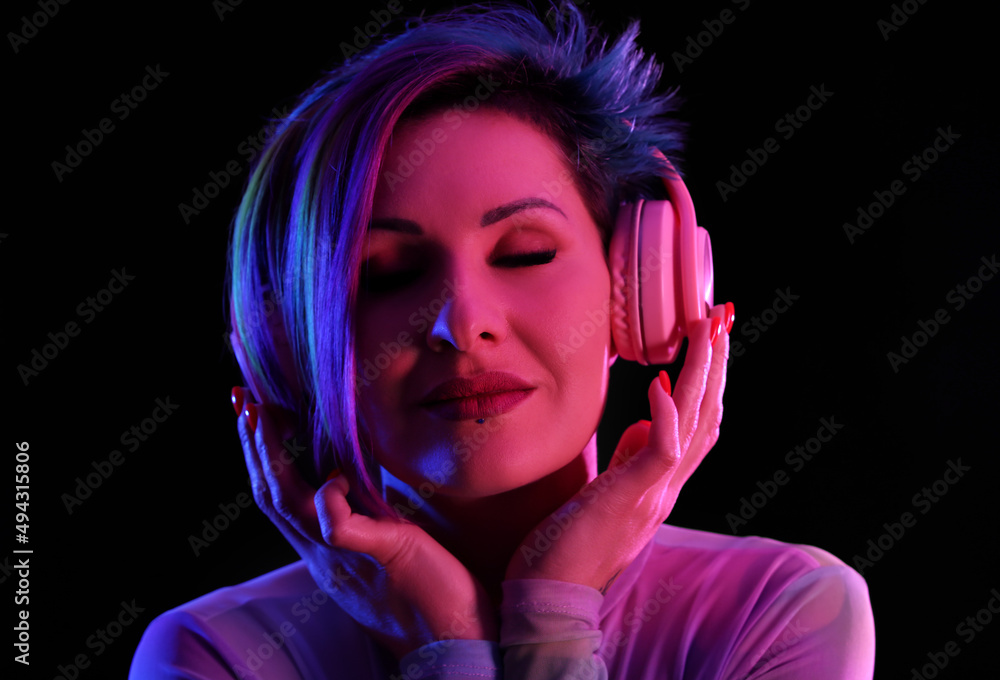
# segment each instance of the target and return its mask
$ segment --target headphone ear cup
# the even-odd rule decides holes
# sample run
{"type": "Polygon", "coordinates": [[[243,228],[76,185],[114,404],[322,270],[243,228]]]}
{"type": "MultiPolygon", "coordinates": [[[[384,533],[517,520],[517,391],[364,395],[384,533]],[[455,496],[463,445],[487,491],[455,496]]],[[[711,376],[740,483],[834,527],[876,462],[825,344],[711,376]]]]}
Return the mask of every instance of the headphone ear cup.
{"type": "Polygon", "coordinates": [[[708,316],[714,305],[714,267],[710,235],[705,228],[698,226],[696,230],[697,262],[699,267],[695,274],[695,282],[698,287],[697,296],[699,300],[704,302],[704,316],[708,316]]]}
{"type": "Polygon", "coordinates": [[[613,340],[621,357],[644,365],[672,363],[676,358],[682,342],[699,320],[709,316],[714,296],[714,271],[710,237],[706,230],[698,226],[693,204],[687,188],[666,157],[655,147],[651,152],[661,159],[667,171],[662,176],[670,201],[642,200],[620,206],[609,250],[609,263],[612,279],[611,319],[613,340]]]}
{"type": "Polygon", "coordinates": [[[676,359],[685,334],[683,296],[685,285],[680,254],[680,223],[674,207],[669,201],[644,201],[636,228],[638,246],[632,278],[637,291],[635,313],[639,316],[640,339],[644,364],[670,364],[676,359]]]}
{"type": "Polygon", "coordinates": [[[693,238],[696,256],[684,258],[685,246],[679,215],[670,201],[641,201],[621,206],[609,252],[609,262],[612,278],[612,336],[618,352],[623,359],[646,365],[671,363],[676,360],[682,343],[694,323],[707,316],[712,306],[714,281],[711,243],[707,230],[695,226],[686,238],[693,238]]]}
{"type": "Polygon", "coordinates": [[[622,204],[619,209],[609,249],[609,263],[612,287],[611,312],[610,316],[612,339],[618,353],[624,360],[644,363],[642,355],[641,322],[636,312],[630,311],[633,306],[637,307],[637,297],[638,291],[634,277],[630,272],[630,261],[637,245],[636,237],[642,201],[636,204],[622,204]]]}
{"type": "Polygon", "coordinates": [[[640,200],[634,204],[623,204],[620,209],[609,253],[609,263],[612,273],[612,334],[618,353],[623,359],[637,362],[643,365],[670,363],[675,360],[684,336],[683,283],[679,268],[679,226],[675,210],[669,201],[640,200]]]}

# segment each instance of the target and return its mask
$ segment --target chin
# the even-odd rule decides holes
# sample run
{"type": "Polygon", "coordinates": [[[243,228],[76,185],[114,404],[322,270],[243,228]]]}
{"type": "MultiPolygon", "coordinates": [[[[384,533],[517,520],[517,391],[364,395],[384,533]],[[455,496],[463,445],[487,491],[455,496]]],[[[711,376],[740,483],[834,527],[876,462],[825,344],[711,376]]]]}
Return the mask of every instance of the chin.
{"type": "Polygon", "coordinates": [[[552,449],[525,448],[522,441],[517,447],[505,446],[503,441],[495,440],[474,450],[470,447],[463,455],[445,457],[432,457],[435,461],[414,469],[401,470],[399,475],[389,475],[400,479],[415,492],[433,505],[433,496],[440,495],[453,499],[470,500],[495,496],[525,488],[548,479],[559,477],[561,472],[570,473],[579,470],[581,475],[580,485],[586,482],[583,462],[579,451],[556,460],[551,459],[552,449]],[[520,452],[515,458],[510,455],[511,450],[520,452]],[[541,464],[548,456],[549,464],[541,464]]]}
{"type": "Polygon", "coordinates": [[[544,450],[549,458],[543,459],[543,451],[523,451],[516,461],[511,459],[475,461],[472,465],[466,464],[455,480],[453,496],[467,499],[492,496],[523,490],[530,491],[532,487],[544,487],[544,492],[541,488],[537,491],[547,497],[552,493],[551,487],[570,488],[575,492],[587,482],[587,466],[585,458],[579,450],[553,459],[551,448],[544,450]],[[539,465],[542,460],[546,460],[547,464],[539,465]]]}

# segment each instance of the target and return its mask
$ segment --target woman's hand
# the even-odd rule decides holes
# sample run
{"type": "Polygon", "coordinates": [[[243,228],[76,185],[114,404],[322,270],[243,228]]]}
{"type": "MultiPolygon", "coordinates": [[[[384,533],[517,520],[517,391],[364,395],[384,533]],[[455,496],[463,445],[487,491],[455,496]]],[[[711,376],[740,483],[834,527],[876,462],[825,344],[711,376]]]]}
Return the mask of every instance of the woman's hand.
{"type": "Polygon", "coordinates": [[[527,536],[507,567],[506,579],[552,579],[588,585],[605,593],[618,574],[631,563],[670,514],[680,490],[718,438],[720,427],[733,309],[731,303],[713,308],[713,318],[702,320],[690,335],[685,363],[672,396],[667,382],[655,379],[648,390],[653,422],[641,421],[629,427],[622,436],[608,469],[585,487],[527,536]]]}
{"type": "Polygon", "coordinates": [[[278,408],[250,402],[250,391],[235,387],[232,398],[239,413],[238,428],[256,502],[304,560],[317,584],[371,635],[399,659],[426,643],[449,638],[497,641],[497,624],[493,607],[481,585],[458,560],[418,526],[389,518],[378,519],[353,512],[348,500],[349,483],[343,474],[333,475],[318,491],[307,485],[285,453],[281,442],[293,435],[289,417],[278,408]]]}

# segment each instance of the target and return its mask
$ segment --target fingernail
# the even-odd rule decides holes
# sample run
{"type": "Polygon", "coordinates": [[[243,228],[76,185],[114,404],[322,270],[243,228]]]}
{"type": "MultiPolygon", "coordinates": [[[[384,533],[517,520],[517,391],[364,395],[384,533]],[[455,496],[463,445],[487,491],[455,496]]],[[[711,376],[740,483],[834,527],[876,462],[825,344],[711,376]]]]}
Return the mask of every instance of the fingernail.
{"type": "Polygon", "coordinates": [[[659,371],[659,380],[662,387],[665,392],[668,396],[671,394],[671,385],[670,380],[668,376],[664,370],[659,371]]]}
{"type": "Polygon", "coordinates": [[[257,423],[257,413],[256,409],[254,405],[248,402],[245,407],[244,412],[248,419],[250,430],[252,433],[255,432],[257,423]]]}
{"type": "Polygon", "coordinates": [[[726,333],[730,333],[732,327],[734,322],[735,316],[735,310],[733,302],[726,302],[725,305],[726,333]]]}
{"type": "Polygon", "coordinates": [[[326,480],[327,481],[329,481],[336,478],[340,476],[341,472],[339,468],[335,468],[328,476],[326,480]]]}
{"type": "Polygon", "coordinates": [[[710,335],[710,345],[711,343],[714,347],[714,343],[719,334],[720,330],[722,327],[722,320],[717,317],[712,318],[712,323],[710,335]]]}
{"type": "Polygon", "coordinates": [[[239,415],[243,409],[243,395],[241,387],[233,387],[231,395],[232,403],[236,414],[239,415]]]}
{"type": "Polygon", "coordinates": [[[643,424],[644,424],[647,426],[651,427],[652,424],[651,421],[647,420],[639,420],[638,423],[643,424]]]}

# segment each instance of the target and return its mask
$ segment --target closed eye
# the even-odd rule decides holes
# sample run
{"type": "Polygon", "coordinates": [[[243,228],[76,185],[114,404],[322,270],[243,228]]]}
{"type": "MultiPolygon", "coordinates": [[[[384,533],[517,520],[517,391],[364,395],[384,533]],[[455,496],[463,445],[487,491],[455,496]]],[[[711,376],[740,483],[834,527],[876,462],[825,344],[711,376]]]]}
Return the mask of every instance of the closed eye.
{"type": "Polygon", "coordinates": [[[416,281],[421,275],[420,270],[402,270],[397,271],[375,274],[370,275],[364,272],[362,279],[362,288],[365,292],[375,294],[391,292],[407,286],[416,281]]]}
{"type": "MultiPolygon", "coordinates": [[[[365,269],[362,273],[362,289],[371,294],[388,293],[406,287],[415,282],[424,274],[421,269],[406,269],[391,271],[387,271],[371,274],[365,269]]],[[[497,258],[493,263],[503,268],[516,268],[529,267],[547,264],[553,261],[557,253],[556,249],[507,255],[497,258]]]]}
{"type": "Polygon", "coordinates": [[[534,266],[547,264],[555,258],[557,252],[554,248],[549,250],[508,255],[499,258],[495,261],[499,266],[513,268],[534,266]]]}

